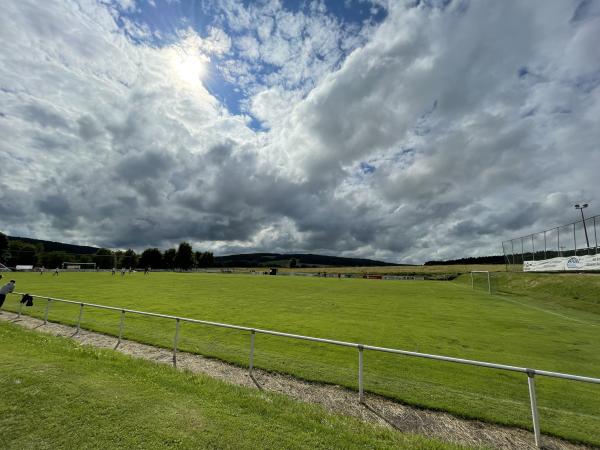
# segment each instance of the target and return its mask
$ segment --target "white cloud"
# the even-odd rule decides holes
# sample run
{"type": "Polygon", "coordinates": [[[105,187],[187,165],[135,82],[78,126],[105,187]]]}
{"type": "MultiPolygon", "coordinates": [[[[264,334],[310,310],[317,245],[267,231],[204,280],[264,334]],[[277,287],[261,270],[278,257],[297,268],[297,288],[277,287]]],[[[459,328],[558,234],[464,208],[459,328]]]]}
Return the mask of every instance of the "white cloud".
{"type": "Polygon", "coordinates": [[[87,0],[77,4],[57,1],[7,1],[0,22],[0,133],[8,137],[0,141],[0,214],[3,231],[13,234],[113,246],[167,246],[186,238],[216,252],[251,250],[322,252],[410,261],[500,252],[500,239],[574,219],[571,203],[598,198],[597,178],[600,104],[600,60],[598,50],[600,14],[573,3],[454,2],[447,6],[424,2],[418,8],[391,1],[382,24],[348,25],[328,14],[320,2],[305,11],[289,11],[276,1],[247,6],[231,1],[221,3],[214,23],[202,33],[186,27],[161,47],[144,43],[151,29],[120,14],[142,6],[129,2],[114,6],[87,0]],[[209,63],[248,96],[242,115],[233,115],[206,89],[202,64],[209,63]],[[265,131],[251,130],[246,112],[263,122],[265,131]]]}

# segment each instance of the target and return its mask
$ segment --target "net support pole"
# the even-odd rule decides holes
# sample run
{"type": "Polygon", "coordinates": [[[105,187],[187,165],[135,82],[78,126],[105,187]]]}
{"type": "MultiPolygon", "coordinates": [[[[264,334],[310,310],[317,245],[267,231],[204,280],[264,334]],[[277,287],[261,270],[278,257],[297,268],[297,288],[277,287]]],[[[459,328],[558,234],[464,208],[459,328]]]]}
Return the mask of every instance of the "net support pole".
{"type": "Polygon", "coordinates": [[[21,316],[23,307],[23,303],[20,303],[17,319],[19,319],[21,316]]]}
{"type": "Polygon", "coordinates": [[[515,261],[514,242],[515,241],[511,239],[511,249],[512,263],[514,269],[515,261]]]}
{"type": "Polygon", "coordinates": [[[83,303],[80,303],[80,309],[77,323],[77,327],[76,332],[75,334],[79,333],[80,330],[82,317],[84,305],[83,303]]]}
{"type": "Polygon", "coordinates": [[[364,378],[363,371],[364,367],[363,354],[364,349],[362,345],[358,345],[359,359],[358,381],[359,393],[359,403],[364,403],[364,378]]]}
{"type": "Polygon", "coordinates": [[[117,344],[116,343],[115,350],[121,343],[124,327],[125,311],[125,310],[122,310],[121,312],[119,330],[119,334],[117,344]]]}
{"type": "Polygon", "coordinates": [[[253,374],[254,358],[255,338],[255,330],[251,330],[250,339],[250,344],[249,365],[249,375],[252,376],[253,374]]]}
{"type": "Polygon", "coordinates": [[[557,249],[559,258],[561,255],[562,257],[561,253],[560,246],[560,229],[561,228],[557,227],[557,249]]]}
{"type": "Polygon", "coordinates": [[[174,368],[175,367],[177,367],[177,348],[179,336],[180,323],[180,319],[178,317],[176,320],[176,326],[174,339],[173,348],[173,354],[172,359],[174,368]]]}
{"type": "Polygon", "coordinates": [[[541,448],[541,436],[539,422],[539,418],[537,404],[535,385],[535,380],[534,378],[535,374],[533,370],[528,370],[527,374],[528,378],[528,385],[530,401],[534,434],[535,443],[538,448],[541,448]]]}
{"type": "Polygon", "coordinates": [[[547,246],[546,235],[546,231],[544,231],[544,259],[547,259],[547,246]]]}
{"type": "Polygon", "coordinates": [[[488,288],[488,289],[490,296],[492,293],[491,280],[490,276],[490,272],[488,270],[487,274],[488,288]]]}
{"type": "Polygon", "coordinates": [[[597,234],[596,229],[596,216],[594,216],[593,219],[594,234],[595,242],[595,249],[594,254],[598,253],[597,252],[598,246],[597,234]]]}
{"type": "Polygon", "coordinates": [[[473,288],[474,290],[474,279],[473,272],[470,273],[471,279],[472,290],[473,288]]]}
{"type": "Polygon", "coordinates": [[[532,233],[531,237],[532,247],[532,258],[534,262],[535,260],[535,253],[534,240],[534,236],[532,233]]]}
{"type": "Polygon", "coordinates": [[[522,262],[524,265],[524,246],[523,237],[521,237],[520,240],[521,240],[522,254],[522,262]]]}
{"type": "Polygon", "coordinates": [[[49,307],[50,307],[51,300],[49,299],[48,299],[46,304],[44,316],[44,325],[46,325],[48,320],[49,307]]]}

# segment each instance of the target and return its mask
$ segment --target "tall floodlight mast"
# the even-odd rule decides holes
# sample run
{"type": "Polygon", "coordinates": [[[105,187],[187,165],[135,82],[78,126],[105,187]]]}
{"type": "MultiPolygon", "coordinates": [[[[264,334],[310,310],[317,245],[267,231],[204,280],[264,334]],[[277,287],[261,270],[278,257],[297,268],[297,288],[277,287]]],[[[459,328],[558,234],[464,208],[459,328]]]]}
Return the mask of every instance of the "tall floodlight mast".
{"type": "Polygon", "coordinates": [[[589,206],[586,202],[585,204],[580,205],[578,204],[574,205],[575,209],[579,209],[581,213],[584,229],[586,239],[586,243],[589,251],[589,243],[587,231],[583,210],[589,206]]]}

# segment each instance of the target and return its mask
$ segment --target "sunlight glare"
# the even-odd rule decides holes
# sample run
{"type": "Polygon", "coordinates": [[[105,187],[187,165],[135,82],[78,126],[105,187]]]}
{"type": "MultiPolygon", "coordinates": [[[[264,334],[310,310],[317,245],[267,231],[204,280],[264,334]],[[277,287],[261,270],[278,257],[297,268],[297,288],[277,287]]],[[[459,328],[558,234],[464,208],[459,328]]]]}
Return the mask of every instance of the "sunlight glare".
{"type": "Polygon", "coordinates": [[[177,76],[180,80],[182,82],[189,85],[194,85],[200,82],[206,71],[207,58],[201,55],[192,55],[183,53],[176,56],[174,63],[174,70],[177,76]]]}

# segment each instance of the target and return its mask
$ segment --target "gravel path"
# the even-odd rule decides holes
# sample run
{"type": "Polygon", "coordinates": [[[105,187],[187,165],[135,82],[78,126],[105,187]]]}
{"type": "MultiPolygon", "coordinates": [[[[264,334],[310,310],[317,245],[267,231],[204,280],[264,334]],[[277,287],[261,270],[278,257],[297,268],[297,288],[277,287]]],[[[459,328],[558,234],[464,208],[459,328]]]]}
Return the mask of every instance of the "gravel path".
{"type": "MultiPolygon", "coordinates": [[[[535,449],[532,432],[517,428],[507,427],[459,418],[447,413],[416,408],[400,404],[384,397],[365,393],[365,404],[359,404],[357,392],[338,386],[304,381],[286,375],[271,373],[255,368],[252,378],[246,369],[214,359],[207,358],[194,354],[179,352],[177,356],[177,367],[210,376],[233,384],[285,394],[297,400],[321,405],[332,412],[352,416],[405,432],[417,433],[425,436],[469,446],[502,449],[535,449]]],[[[28,329],[33,329],[55,335],[69,337],[81,343],[101,348],[114,349],[118,340],[114,337],[84,330],[75,334],[77,328],[49,322],[45,326],[42,320],[23,315],[19,320],[16,314],[4,311],[0,316],[0,320],[12,322],[28,329]]],[[[134,341],[123,340],[116,350],[124,354],[161,363],[173,364],[172,351],[139,343],[134,341]]],[[[589,447],[573,444],[553,437],[543,436],[543,444],[545,449],[584,449],[589,447]]]]}

